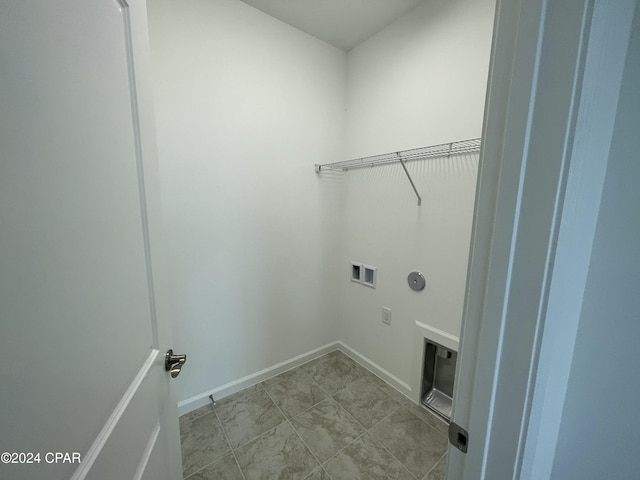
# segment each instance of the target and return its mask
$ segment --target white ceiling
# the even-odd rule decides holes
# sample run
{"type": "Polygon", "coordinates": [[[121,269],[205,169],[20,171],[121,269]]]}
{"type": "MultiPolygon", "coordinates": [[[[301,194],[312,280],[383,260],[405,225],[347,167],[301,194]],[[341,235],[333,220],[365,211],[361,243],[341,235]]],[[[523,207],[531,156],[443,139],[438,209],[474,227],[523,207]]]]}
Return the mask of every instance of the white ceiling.
{"type": "Polygon", "coordinates": [[[348,51],[399,18],[425,0],[241,0],[246,3],[278,19],[343,50],[348,51]]]}

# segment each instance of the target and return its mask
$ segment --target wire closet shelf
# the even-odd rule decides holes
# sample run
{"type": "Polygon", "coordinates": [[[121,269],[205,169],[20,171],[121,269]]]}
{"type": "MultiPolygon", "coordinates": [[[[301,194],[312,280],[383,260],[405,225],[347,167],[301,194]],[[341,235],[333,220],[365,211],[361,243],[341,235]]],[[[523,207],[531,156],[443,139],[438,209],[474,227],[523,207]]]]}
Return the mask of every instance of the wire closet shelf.
{"type": "Polygon", "coordinates": [[[315,170],[317,174],[323,171],[346,171],[353,169],[396,163],[400,162],[418,199],[417,205],[421,206],[421,198],[407,169],[405,163],[410,161],[447,157],[454,155],[480,152],[481,142],[480,138],[465,140],[452,142],[396,152],[325,164],[315,164],[315,170]]]}
{"type": "Polygon", "coordinates": [[[479,151],[481,146],[481,138],[472,139],[452,142],[413,149],[383,154],[359,158],[338,162],[316,165],[316,173],[325,170],[333,170],[346,171],[353,169],[395,163],[401,160],[406,162],[431,158],[442,157],[467,153],[474,153],[479,151]]]}

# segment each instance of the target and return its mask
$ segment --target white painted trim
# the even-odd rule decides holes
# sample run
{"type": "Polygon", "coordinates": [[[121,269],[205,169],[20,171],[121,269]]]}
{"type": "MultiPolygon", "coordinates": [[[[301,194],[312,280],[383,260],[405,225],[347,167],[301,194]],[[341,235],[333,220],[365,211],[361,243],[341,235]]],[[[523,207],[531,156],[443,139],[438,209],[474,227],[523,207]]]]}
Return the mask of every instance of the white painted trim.
{"type": "Polygon", "coordinates": [[[420,333],[427,339],[435,341],[435,342],[456,352],[458,352],[459,344],[459,337],[455,336],[443,331],[428,325],[417,320],[414,324],[424,332],[420,333]]]}
{"type": "Polygon", "coordinates": [[[156,361],[160,352],[156,348],[151,350],[135,377],[123,395],[91,446],[83,458],[82,462],[78,467],[71,478],[71,480],[82,480],[86,477],[98,456],[135,395],[138,389],[146,377],[149,371],[156,361]]]}
{"type": "Polygon", "coordinates": [[[574,142],[567,147],[572,157],[558,238],[556,254],[537,368],[531,384],[531,407],[528,427],[521,442],[522,463],[517,478],[526,479],[551,478],[555,453],[580,317],[605,178],[618,105],[633,14],[634,0],[614,3],[596,2],[591,23],[589,45],[597,45],[587,51],[574,142]]]}
{"type": "Polygon", "coordinates": [[[144,451],[141,460],[135,473],[132,480],[141,480],[144,474],[149,461],[151,455],[155,447],[161,429],[160,422],[157,422],[151,434],[144,451]]]}
{"type": "Polygon", "coordinates": [[[202,393],[191,397],[179,402],[178,407],[179,415],[183,415],[205,405],[210,402],[209,396],[212,395],[216,399],[220,399],[228,396],[250,386],[254,385],[274,376],[296,367],[325,354],[337,349],[339,342],[332,342],[302,354],[241,378],[202,393]]]}
{"type": "Polygon", "coordinates": [[[136,76],[132,35],[132,29],[129,4],[124,0],[118,0],[122,14],[124,36],[126,49],[128,82],[130,92],[131,114],[133,129],[139,200],[139,204],[141,219],[148,293],[148,298],[151,320],[153,340],[153,346],[159,349],[159,338],[157,322],[153,267],[151,253],[146,189],[142,148],[142,140],[136,76]]]}
{"type": "MultiPolygon", "coordinates": [[[[536,463],[535,452],[525,450],[526,442],[536,441],[548,448],[548,435],[540,436],[530,422],[531,402],[546,401],[538,383],[539,366],[558,372],[551,358],[540,359],[540,342],[544,334],[554,334],[546,326],[550,287],[554,282],[556,261],[563,250],[556,250],[559,227],[578,212],[563,209],[568,171],[580,152],[576,142],[582,127],[576,124],[578,105],[582,106],[585,52],[595,52],[604,58],[620,51],[608,47],[600,38],[590,38],[593,1],[583,0],[569,6],[560,2],[532,0],[525,2],[498,1],[497,36],[494,40],[489,96],[485,120],[474,228],[454,404],[453,420],[469,431],[470,441],[467,456],[451,449],[449,459],[448,478],[465,479],[514,478],[549,478],[526,461],[521,473],[522,455],[536,463]]],[[[599,2],[612,12],[622,13],[633,2],[599,2]]],[[[603,141],[603,129],[594,129],[589,138],[597,143],[603,141]]],[[[603,61],[595,69],[605,77],[621,74],[602,67],[603,61]]],[[[556,315],[557,327],[566,336],[565,318],[556,315]]],[[[565,369],[569,369],[571,358],[564,350],[560,356],[565,369]]],[[[609,94],[603,86],[611,82],[599,82],[600,99],[609,94]]],[[[620,36],[620,24],[608,30],[620,36]]],[[[532,420],[539,423],[550,419],[533,416],[532,420]]],[[[532,414],[543,413],[539,402],[532,414]]]]}
{"type": "Polygon", "coordinates": [[[341,341],[338,341],[339,349],[368,370],[377,375],[406,396],[406,392],[411,392],[412,390],[411,386],[386,370],[365,356],[350,347],[341,341]]]}
{"type": "MultiPolygon", "coordinates": [[[[394,388],[400,393],[415,403],[408,394],[412,392],[411,386],[368,358],[347,345],[341,341],[335,341],[317,348],[254,373],[189,398],[178,403],[179,414],[183,415],[203,406],[210,402],[209,395],[213,395],[217,399],[221,399],[248,387],[256,384],[299,366],[334,350],[339,350],[394,388]]],[[[443,343],[448,349],[452,347],[443,343]]]]}

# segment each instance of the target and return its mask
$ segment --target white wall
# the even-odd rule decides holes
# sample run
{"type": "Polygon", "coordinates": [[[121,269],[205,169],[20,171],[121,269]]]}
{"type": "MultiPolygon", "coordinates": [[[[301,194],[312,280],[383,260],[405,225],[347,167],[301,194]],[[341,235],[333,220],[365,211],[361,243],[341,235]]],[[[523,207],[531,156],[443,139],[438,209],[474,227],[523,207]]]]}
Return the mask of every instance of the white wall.
{"type": "Polygon", "coordinates": [[[280,22],[236,0],[186,0],[180,3],[164,0],[150,3],[151,41],[155,66],[159,146],[164,206],[172,274],[175,351],[189,353],[189,363],[177,381],[179,401],[184,402],[337,339],[342,341],[378,366],[396,386],[417,400],[422,340],[414,321],[421,321],[453,337],[459,334],[477,167],[477,155],[409,164],[424,201],[420,209],[400,165],[336,174],[313,175],[312,164],[480,136],[495,1],[427,2],[347,54],[280,22]],[[380,268],[376,291],[349,282],[349,260],[363,261],[380,268]],[[408,288],[405,277],[413,269],[425,272],[427,289],[417,294],[408,288]],[[392,326],[380,324],[380,306],[392,307],[392,326]]]}
{"type": "Polygon", "coordinates": [[[625,479],[638,478],[640,459],[637,454],[640,436],[638,409],[640,357],[638,353],[640,334],[640,194],[637,181],[640,176],[640,165],[637,160],[640,143],[636,130],[640,119],[640,98],[637,93],[637,86],[640,82],[640,8],[636,4],[631,41],[629,45],[611,149],[591,256],[591,260],[569,378],[551,479],[577,478],[588,479],[613,478],[625,479]]]}
{"type": "MultiPolygon", "coordinates": [[[[340,254],[341,311],[338,338],[389,373],[394,384],[414,399],[418,400],[422,349],[425,330],[416,327],[416,320],[455,338],[459,335],[462,313],[477,170],[477,155],[465,155],[450,159],[439,159],[409,163],[408,168],[423,199],[420,207],[400,164],[350,171],[344,175],[343,248],[340,254]],[[349,282],[349,263],[353,260],[378,266],[378,287],[374,290],[349,282]],[[410,291],[405,278],[414,269],[424,273],[428,286],[421,292],[410,291]],[[381,324],[381,306],[392,308],[392,326],[381,324]]],[[[491,0],[471,0],[442,1],[426,2],[349,53],[345,149],[347,158],[369,155],[477,137],[481,134],[495,2],[491,0]]],[[[428,332],[430,338],[444,343],[443,339],[428,332]]],[[[457,341],[446,346],[457,348],[457,341]]]]}
{"type": "Polygon", "coordinates": [[[176,383],[180,402],[335,340],[336,309],[331,254],[336,248],[336,214],[340,200],[339,183],[319,181],[313,173],[313,164],[341,159],[347,54],[235,0],[160,0],[149,3],[151,44],[155,70],[157,125],[166,236],[170,258],[175,351],[189,354],[188,362],[176,383]]]}
{"type": "Polygon", "coordinates": [[[477,137],[481,132],[495,4],[495,0],[429,0],[349,52],[345,154],[347,158],[371,155],[477,137]]]}

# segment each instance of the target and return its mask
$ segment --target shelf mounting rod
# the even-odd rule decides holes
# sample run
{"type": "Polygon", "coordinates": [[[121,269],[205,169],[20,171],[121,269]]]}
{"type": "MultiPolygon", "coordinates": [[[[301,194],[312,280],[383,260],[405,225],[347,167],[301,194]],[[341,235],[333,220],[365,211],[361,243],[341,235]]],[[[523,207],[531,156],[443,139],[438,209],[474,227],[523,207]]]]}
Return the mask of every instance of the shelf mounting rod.
{"type": "Polygon", "coordinates": [[[417,201],[417,205],[420,206],[422,200],[412,179],[401,156],[399,152],[397,152],[396,155],[403,168],[414,191],[418,199],[417,201]]]}

